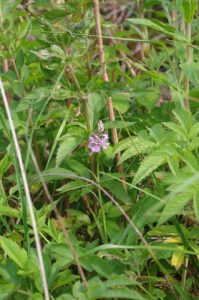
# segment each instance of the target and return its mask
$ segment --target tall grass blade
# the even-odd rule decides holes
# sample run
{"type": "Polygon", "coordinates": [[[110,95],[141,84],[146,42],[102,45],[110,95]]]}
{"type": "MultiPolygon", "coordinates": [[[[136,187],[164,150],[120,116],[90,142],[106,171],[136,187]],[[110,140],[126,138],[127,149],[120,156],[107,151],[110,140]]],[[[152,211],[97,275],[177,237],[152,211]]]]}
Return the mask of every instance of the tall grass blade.
{"type": "Polygon", "coordinates": [[[8,103],[3,84],[0,77],[0,88],[3,101],[7,116],[15,148],[18,161],[25,192],[27,202],[34,233],[35,240],[37,251],[39,262],[40,269],[42,280],[44,290],[45,300],[49,300],[50,299],[49,294],[46,275],[45,270],[43,258],[42,254],[42,250],[39,237],[36,221],[34,213],[33,206],[31,198],[28,184],[25,170],[18,141],[14,125],[12,118],[10,109],[8,103]]]}

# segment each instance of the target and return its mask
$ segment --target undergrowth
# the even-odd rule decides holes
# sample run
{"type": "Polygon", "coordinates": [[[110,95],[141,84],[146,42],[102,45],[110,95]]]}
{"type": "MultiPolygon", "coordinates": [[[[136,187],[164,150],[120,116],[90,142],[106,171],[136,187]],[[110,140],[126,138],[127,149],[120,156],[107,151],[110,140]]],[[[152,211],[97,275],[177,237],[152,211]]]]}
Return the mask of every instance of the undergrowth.
{"type": "Polygon", "coordinates": [[[0,111],[0,300],[47,299],[67,300],[128,299],[144,300],[155,299],[164,300],[168,299],[193,300],[199,298],[199,185],[199,117],[198,108],[199,94],[198,77],[199,69],[198,0],[192,0],[136,1],[122,0],[115,1],[81,0],[42,0],[28,1],[0,0],[0,58],[1,62],[0,73],[2,83],[0,111]],[[10,109],[20,148],[19,154],[8,116],[10,109]],[[21,154],[26,175],[22,178],[23,168],[20,163],[21,154]],[[42,257],[38,260],[39,248],[39,243],[42,248],[42,257]],[[34,211],[32,215],[29,200],[33,203],[34,211]],[[27,179],[29,190],[23,184],[27,179]],[[3,98],[9,105],[7,110],[3,98]],[[34,218],[38,226],[34,228],[34,218]]]}

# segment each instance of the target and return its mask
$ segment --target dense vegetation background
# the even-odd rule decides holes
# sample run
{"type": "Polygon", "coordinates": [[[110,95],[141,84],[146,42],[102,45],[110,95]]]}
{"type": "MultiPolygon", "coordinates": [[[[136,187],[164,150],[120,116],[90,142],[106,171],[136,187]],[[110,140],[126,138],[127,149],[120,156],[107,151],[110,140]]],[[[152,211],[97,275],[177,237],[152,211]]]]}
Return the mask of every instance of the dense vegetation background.
{"type": "Polygon", "coordinates": [[[17,134],[32,199],[37,228],[42,248],[45,271],[42,275],[42,259],[38,260],[38,241],[34,241],[37,233],[32,225],[32,217],[24,190],[16,151],[2,97],[0,108],[0,299],[29,299],[34,300],[47,299],[70,300],[119,299],[147,300],[152,299],[199,299],[199,185],[199,115],[198,111],[199,91],[198,79],[199,71],[199,24],[197,0],[120,0],[116,1],[66,0],[0,0],[0,45],[1,76],[17,134]]]}

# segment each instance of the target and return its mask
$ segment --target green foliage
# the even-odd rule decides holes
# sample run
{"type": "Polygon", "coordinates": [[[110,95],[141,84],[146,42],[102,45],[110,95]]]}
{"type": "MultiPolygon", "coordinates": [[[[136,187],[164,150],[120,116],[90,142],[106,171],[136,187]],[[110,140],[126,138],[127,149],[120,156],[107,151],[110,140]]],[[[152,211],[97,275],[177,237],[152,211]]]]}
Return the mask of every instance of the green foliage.
{"type": "MultiPolygon", "coordinates": [[[[193,300],[198,299],[199,248],[198,244],[199,200],[199,127],[198,100],[199,96],[198,79],[198,0],[158,1],[100,1],[101,23],[106,64],[101,66],[92,0],[13,1],[0,0],[0,62],[0,75],[4,84],[25,165],[41,241],[50,297],[59,300],[130,299],[140,300],[157,299],[163,300],[172,299],[193,300]],[[44,188],[41,176],[44,181],[66,228],[86,277],[88,288],[84,286],[72,252],[44,188]],[[109,137],[109,146],[90,156],[88,145],[90,135],[97,134],[100,139],[105,132],[109,137]],[[100,136],[97,123],[103,121],[105,131],[100,136]],[[115,128],[120,140],[114,144],[112,136],[115,128]],[[30,150],[31,146],[40,171],[36,168],[30,150]],[[110,117],[110,98],[113,104],[114,118],[110,117]],[[103,69],[107,70],[109,80],[103,81],[103,69]],[[185,107],[185,100],[188,96],[189,107],[185,107]]],[[[26,211],[26,200],[8,123],[2,101],[0,102],[0,300],[44,299],[44,295],[30,216],[26,211]]]]}

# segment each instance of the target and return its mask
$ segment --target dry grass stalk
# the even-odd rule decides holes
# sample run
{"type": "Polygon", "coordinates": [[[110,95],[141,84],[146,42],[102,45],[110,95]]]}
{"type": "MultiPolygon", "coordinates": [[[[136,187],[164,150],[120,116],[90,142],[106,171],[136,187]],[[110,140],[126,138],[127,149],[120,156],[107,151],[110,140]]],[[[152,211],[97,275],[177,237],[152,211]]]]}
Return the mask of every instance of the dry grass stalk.
{"type": "Polygon", "coordinates": [[[23,163],[20,149],[18,140],[15,129],[10,110],[8,100],[6,96],[6,95],[2,81],[0,80],[0,88],[4,105],[6,112],[10,129],[12,134],[13,141],[15,148],[16,154],[18,161],[22,179],[27,202],[31,220],[33,229],[36,246],[39,261],[39,265],[40,269],[42,282],[44,290],[45,300],[49,300],[50,298],[48,288],[47,281],[44,264],[42,253],[42,249],[41,245],[38,231],[35,217],[33,207],[32,201],[26,175],[25,168],[23,163]]]}
{"type": "MultiPolygon", "coordinates": [[[[102,77],[105,82],[109,82],[109,79],[107,69],[104,52],[103,45],[102,33],[101,29],[100,14],[99,1],[97,0],[93,0],[94,6],[94,10],[93,8],[95,18],[96,28],[96,34],[98,38],[98,47],[100,63],[102,73],[102,77]]],[[[109,118],[111,121],[115,121],[115,115],[113,107],[112,99],[111,97],[107,97],[107,103],[109,118]]],[[[116,128],[112,128],[112,137],[113,143],[114,145],[118,143],[118,137],[117,130],[116,128]]],[[[123,169],[122,165],[117,164],[118,172],[123,173],[123,169]]],[[[120,158],[120,154],[119,152],[116,156],[116,162],[118,163],[120,158]]],[[[125,192],[126,190],[125,177],[124,179],[123,177],[123,185],[125,192]]]]}
{"type": "Polygon", "coordinates": [[[85,287],[88,288],[88,283],[86,279],[86,277],[80,263],[78,256],[74,247],[67,229],[66,228],[63,220],[59,212],[58,211],[56,206],[53,200],[49,191],[46,183],[43,176],[42,175],[38,164],[34,154],[32,150],[32,148],[30,148],[30,154],[37,173],[39,177],[41,183],[46,196],[48,200],[52,205],[53,210],[55,214],[56,218],[65,237],[67,243],[70,249],[74,259],[76,265],[80,276],[85,287]]]}

